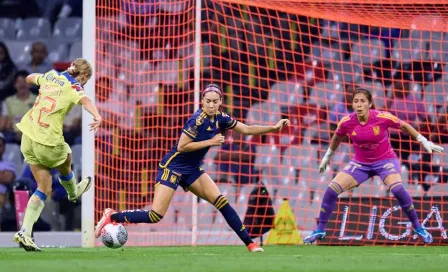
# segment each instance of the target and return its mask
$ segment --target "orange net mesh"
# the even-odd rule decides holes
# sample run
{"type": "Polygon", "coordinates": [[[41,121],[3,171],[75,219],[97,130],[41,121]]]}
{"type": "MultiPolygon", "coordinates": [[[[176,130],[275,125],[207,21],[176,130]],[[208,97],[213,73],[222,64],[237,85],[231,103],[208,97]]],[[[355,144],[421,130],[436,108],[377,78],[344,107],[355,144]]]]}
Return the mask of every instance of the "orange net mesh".
{"type": "MultiPolygon", "coordinates": [[[[447,1],[232,1],[203,1],[201,11],[200,84],[217,83],[225,90],[224,111],[248,125],[272,125],[284,116],[291,120],[291,128],[264,136],[244,137],[229,132],[225,146],[209,150],[203,167],[213,179],[243,220],[254,237],[264,236],[269,242],[300,243],[296,236],[303,236],[315,228],[323,195],[329,182],[352,158],[351,143],[342,143],[325,174],[318,174],[318,165],[328,145],[338,120],[351,111],[349,91],[357,85],[372,91],[376,108],[390,111],[417,128],[425,136],[448,149],[447,117],[448,47],[447,1]],[[293,218],[286,216],[281,207],[286,198],[293,213],[293,218]],[[285,227],[291,222],[300,233],[285,227]],[[274,231],[277,238],[268,237],[274,231]]],[[[177,140],[184,124],[194,111],[195,1],[117,1],[97,1],[96,50],[96,100],[105,122],[96,139],[96,220],[105,208],[124,209],[150,209],[158,162],[177,140]]],[[[337,208],[329,223],[326,242],[333,244],[362,243],[412,243],[420,241],[412,236],[408,220],[379,178],[374,177],[355,189],[341,195],[337,208]]],[[[130,234],[130,245],[241,244],[239,240],[213,206],[201,200],[193,206],[192,195],[178,189],[162,222],[154,225],[133,225],[127,227],[130,234]]],[[[422,151],[419,144],[397,131],[391,131],[391,142],[400,158],[403,183],[413,197],[420,218],[433,234],[437,244],[447,243],[444,221],[448,218],[448,176],[444,174],[448,159],[446,154],[428,154],[422,151]]]]}

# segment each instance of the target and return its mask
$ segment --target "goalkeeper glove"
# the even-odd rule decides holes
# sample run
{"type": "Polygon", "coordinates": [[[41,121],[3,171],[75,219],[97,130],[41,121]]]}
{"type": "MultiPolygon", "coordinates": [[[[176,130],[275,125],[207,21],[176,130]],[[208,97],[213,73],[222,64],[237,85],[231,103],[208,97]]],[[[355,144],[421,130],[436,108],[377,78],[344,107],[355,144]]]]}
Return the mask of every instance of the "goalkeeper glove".
{"type": "Polygon", "coordinates": [[[323,173],[328,165],[331,158],[334,154],[334,151],[329,148],[328,148],[319,166],[319,173],[323,173]]]}
{"type": "Polygon", "coordinates": [[[442,146],[436,145],[432,142],[427,140],[427,138],[426,138],[420,134],[419,134],[416,139],[417,141],[421,143],[428,153],[432,153],[434,151],[440,153],[444,150],[442,146]]]}

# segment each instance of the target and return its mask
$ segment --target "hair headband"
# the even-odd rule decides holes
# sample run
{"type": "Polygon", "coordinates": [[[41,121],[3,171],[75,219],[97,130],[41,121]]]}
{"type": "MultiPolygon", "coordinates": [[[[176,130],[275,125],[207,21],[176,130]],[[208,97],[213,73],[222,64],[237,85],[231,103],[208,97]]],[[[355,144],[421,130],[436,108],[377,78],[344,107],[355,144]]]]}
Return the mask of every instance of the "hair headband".
{"type": "Polygon", "coordinates": [[[206,93],[211,92],[215,92],[219,94],[221,98],[222,96],[222,91],[216,86],[209,86],[205,88],[202,93],[202,97],[204,97],[206,93]]]}

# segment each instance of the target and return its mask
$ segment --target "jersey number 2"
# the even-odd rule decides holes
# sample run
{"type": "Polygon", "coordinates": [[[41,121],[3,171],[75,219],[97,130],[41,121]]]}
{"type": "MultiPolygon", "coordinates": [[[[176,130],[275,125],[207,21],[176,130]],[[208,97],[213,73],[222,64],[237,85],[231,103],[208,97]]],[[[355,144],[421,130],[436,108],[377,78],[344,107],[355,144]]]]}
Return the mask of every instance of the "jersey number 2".
{"type": "MultiPolygon", "coordinates": [[[[56,100],[50,97],[44,97],[43,99],[51,103],[51,107],[47,108],[48,107],[42,107],[39,112],[38,120],[37,121],[38,125],[43,127],[48,128],[50,125],[41,121],[41,117],[43,113],[50,113],[55,109],[56,105],[56,100]]],[[[40,102],[41,96],[41,94],[39,94],[34,105],[34,107],[37,107],[40,102]]],[[[32,111],[30,115],[31,121],[32,119],[32,111]]]]}

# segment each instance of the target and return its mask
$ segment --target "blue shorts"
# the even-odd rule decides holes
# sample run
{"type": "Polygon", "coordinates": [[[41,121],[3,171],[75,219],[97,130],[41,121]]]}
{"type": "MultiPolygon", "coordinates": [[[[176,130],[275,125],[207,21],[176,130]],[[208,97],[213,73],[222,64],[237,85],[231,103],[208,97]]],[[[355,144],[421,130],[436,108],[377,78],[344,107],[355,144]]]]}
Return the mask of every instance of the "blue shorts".
{"type": "Polygon", "coordinates": [[[379,176],[383,182],[389,174],[400,174],[401,170],[401,165],[399,159],[386,159],[372,164],[368,164],[352,161],[343,168],[342,172],[346,173],[352,176],[356,180],[359,185],[366,181],[370,178],[374,176],[379,176]]]}
{"type": "Polygon", "coordinates": [[[171,188],[175,190],[177,189],[179,185],[185,190],[183,191],[188,191],[188,187],[192,185],[201,175],[206,172],[201,168],[203,167],[199,167],[189,174],[181,174],[171,170],[169,167],[164,168],[158,167],[157,177],[156,180],[156,184],[162,184],[171,188]]]}

